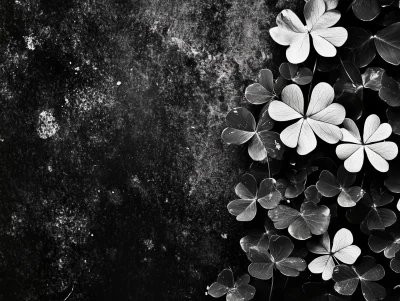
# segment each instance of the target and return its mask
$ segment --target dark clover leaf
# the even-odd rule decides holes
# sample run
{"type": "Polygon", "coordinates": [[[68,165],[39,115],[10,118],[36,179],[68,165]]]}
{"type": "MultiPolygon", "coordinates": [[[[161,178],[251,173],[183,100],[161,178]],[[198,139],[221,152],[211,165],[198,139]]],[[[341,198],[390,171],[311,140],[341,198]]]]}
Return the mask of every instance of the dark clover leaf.
{"type": "Polygon", "coordinates": [[[391,107],[387,109],[386,113],[388,120],[388,122],[391,126],[394,134],[399,135],[400,135],[400,108],[395,108],[391,107]]]}
{"type": "Polygon", "coordinates": [[[241,277],[234,283],[233,274],[231,269],[224,269],[218,276],[217,281],[212,284],[208,289],[207,294],[215,298],[223,297],[226,293],[226,301],[244,301],[251,300],[254,296],[256,291],[254,287],[249,284],[250,279],[249,275],[245,274],[241,277]]]}
{"type": "Polygon", "coordinates": [[[304,191],[305,199],[306,197],[307,201],[310,201],[316,204],[319,203],[322,196],[322,195],[318,190],[316,186],[317,185],[311,185],[304,191]]]}
{"type": "Polygon", "coordinates": [[[317,190],[325,197],[333,197],[338,195],[337,199],[338,203],[341,207],[354,207],[358,201],[362,198],[365,192],[361,187],[357,186],[349,187],[354,183],[357,174],[348,172],[343,165],[339,167],[337,174],[337,178],[333,176],[330,172],[325,170],[321,172],[319,179],[316,185],[317,190]]]}
{"type": "Polygon", "coordinates": [[[367,66],[374,59],[376,55],[376,51],[374,43],[374,39],[371,38],[373,35],[369,32],[361,28],[349,27],[351,28],[347,28],[348,34],[348,38],[344,46],[352,49],[354,54],[354,62],[357,67],[361,68],[367,66]]]}
{"type": "Polygon", "coordinates": [[[333,57],[324,57],[320,56],[318,59],[316,69],[321,72],[330,72],[335,69],[337,68],[337,67],[340,63],[337,56],[333,57]]]}
{"type": "Polygon", "coordinates": [[[263,244],[250,248],[250,259],[252,262],[248,268],[250,275],[258,279],[267,280],[272,277],[274,268],[277,268],[284,276],[295,277],[299,275],[300,271],[304,271],[306,268],[306,263],[302,258],[294,257],[289,257],[293,250],[294,246],[290,239],[285,236],[274,235],[270,238],[269,245],[263,244]]]}
{"type": "Polygon", "coordinates": [[[267,217],[266,217],[264,225],[264,232],[258,231],[254,231],[250,234],[242,238],[241,237],[240,243],[242,250],[247,253],[249,252],[251,247],[257,246],[261,244],[265,246],[265,245],[269,245],[269,240],[272,235],[274,235],[278,234],[278,230],[275,229],[271,220],[267,217]]]}
{"type": "Polygon", "coordinates": [[[251,158],[256,161],[262,161],[269,156],[276,159],[281,159],[285,148],[279,137],[279,133],[268,131],[273,127],[274,121],[269,116],[267,110],[263,110],[257,125],[253,116],[246,108],[234,108],[226,115],[226,122],[228,126],[222,133],[222,139],[229,144],[239,145],[249,141],[248,152],[251,158]]]}
{"type": "Polygon", "coordinates": [[[354,207],[350,208],[346,213],[347,218],[351,223],[358,224],[361,220],[361,228],[366,234],[370,234],[368,230],[384,229],[392,225],[396,222],[397,218],[395,213],[390,209],[380,207],[390,204],[393,200],[393,196],[386,192],[381,193],[375,189],[371,189],[370,193],[366,193],[359,203],[354,207]]]}
{"type": "Polygon", "coordinates": [[[300,194],[304,192],[305,188],[305,183],[307,179],[307,172],[305,169],[295,170],[297,169],[292,169],[286,172],[286,176],[289,181],[289,182],[280,180],[280,184],[285,183],[284,188],[285,186],[285,191],[284,196],[289,199],[294,198],[300,195],[300,194]]]}
{"type": "Polygon", "coordinates": [[[381,280],[385,274],[385,270],[381,265],[377,264],[374,258],[370,256],[365,256],[354,265],[350,267],[346,265],[339,265],[335,267],[332,277],[335,282],[334,288],[339,294],[348,296],[353,295],[359,283],[361,283],[361,291],[366,301],[373,301],[385,299],[386,293],[385,288],[374,282],[381,280]]]}
{"type": "Polygon", "coordinates": [[[398,10],[390,12],[386,14],[385,15],[382,24],[383,26],[387,26],[400,21],[400,11],[398,10]]]}
{"type": "Polygon", "coordinates": [[[245,92],[245,96],[248,101],[253,104],[261,104],[268,103],[279,95],[286,83],[285,79],[279,78],[274,82],[272,71],[268,69],[262,69],[259,73],[259,83],[252,84],[246,88],[245,92]]]}
{"type": "Polygon", "coordinates": [[[380,90],[379,91],[379,95],[381,99],[385,101],[388,105],[392,107],[396,107],[400,106],[400,83],[396,81],[396,80],[389,76],[388,76],[385,71],[382,76],[381,85],[382,85],[380,90]]]}
{"type": "Polygon", "coordinates": [[[257,201],[264,209],[271,209],[277,206],[282,198],[281,193],[277,190],[275,178],[265,178],[260,184],[259,190],[257,187],[257,180],[250,174],[244,174],[241,182],[235,187],[235,193],[241,198],[230,202],[227,206],[229,213],[235,216],[238,221],[250,221],[255,217],[257,210],[257,201]]]}
{"type": "Polygon", "coordinates": [[[346,296],[342,296],[337,294],[333,289],[328,289],[325,287],[325,283],[313,282],[308,282],[304,284],[303,283],[302,288],[307,298],[306,300],[311,301],[341,301],[350,300],[350,298],[346,296]]]}
{"type": "Polygon", "coordinates": [[[377,0],[356,0],[352,6],[352,9],[355,16],[359,19],[363,21],[370,21],[374,19],[380,14],[381,10],[381,6],[377,0]]]}
{"type": "Polygon", "coordinates": [[[360,118],[362,114],[364,106],[363,99],[363,86],[362,77],[359,70],[353,63],[349,62],[343,62],[340,68],[340,76],[334,85],[335,96],[336,98],[336,102],[344,106],[346,110],[346,116],[356,120],[360,118]]]}
{"type": "Polygon", "coordinates": [[[288,228],[288,231],[291,236],[299,240],[304,240],[310,238],[311,234],[320,235],[327,231],[330,220],[330,209],[324,205],[320,206],[308,201],[303,203],[300,208],[300,211],[284,205],[280,205],[268,212],[268,215],[274,223],[275,228],[280,229],[284,229],[288,228]]]}
{"type": "Polygon", "coordinates": [[[387,231],[379,230],[371,231],[371,234],[368,240],[368,244],[371,250],[376,253],[384,252],[384,256],[387,258],[393,258],[400,249],[400,232],[398,228],[397,230],[387,231]]]}
{"type": "Polygon", "coordinates": [[[392,170],[387,173],[387,177],[384,182],[384,184],[391,192],[396,193],[400,193],[400,171],[396,170],[392,170]]]}
{"type": "Polygon", "coordinates": [[[309,68],[305,67],[298,68],[298,65],[290,63],[282,63],[279,68],[279,73],[280,71],[281,76],[287,80],[290,80],[299,85],[304,85],[309,84],[312,80],[313,76],[312,72],[309,68]]]}
{"type": "Polygon", "coordinates": [[[389,25],[374,36],[374,40],[376,48],[381,57],[387,62],[394,65],[400,65],[400,22],[389,25]]]}
{"type": "Polygon", "coordinates": [[[259,183],[260,182],[264,179],[277,174],[280,172],[282,165],[282,161],[269,158],[266,159],[268,159],[268,163],[258,162],[252,162],[249,168],[248,173],[252,174],[256,179],[259,183]]]}
{"type": "Polygon", "coordinates": [[[396,273],[400,273],[400,252],[397,252],[394,258],[391,259],[390,264],[391,269],[396,273]]]}

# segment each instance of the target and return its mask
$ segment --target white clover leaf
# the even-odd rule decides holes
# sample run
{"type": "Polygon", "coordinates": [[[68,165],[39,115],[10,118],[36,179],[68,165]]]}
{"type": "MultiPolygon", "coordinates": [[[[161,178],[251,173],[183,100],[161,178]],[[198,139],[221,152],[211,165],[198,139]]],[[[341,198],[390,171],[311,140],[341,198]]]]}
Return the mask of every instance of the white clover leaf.
{"type": "Polygon", "coordinates": [[[345,118],[345,110],[343,106],[336,103],[332,103],[334,99],[334,90],[329,84],[322,82],[315,86],[312,92],[310,102],[305,114],[304,111],[304,99],[300,88],[295,84],[288,85],[281,91],[282,101],[272,101],[269,107],[268,112],[271,118],[277,121],[286,121],[298,119],[299,120],[281,132],[280,137],[281,141],[287,146],[293,148],[297,147],[297,153],[304,156],[314,150],[317,144],[316,135],[327,143],[334,144],[341,140],[342,136],[342,132],[338,126],[342,123],[345,118]]]}
{"type": "Polygon", "coordinates": [[[380,123],[380,119],[377,115],[372,114],[365,120],[363,137],[361,140],[361,136],[357,127],[353,120],[346,118],[343,123],[344,127],[341,130],[343,134],[342,142],[348,142],[337,146],[336,151],[337,156],[342,160],[345,160],[344,167],[350,172],[359,172],[363,166],[364,158],[364,149],[370,162],[374,168],[381,172],[386,172],[390,169],[387,160],[392,160],[398,155],[398,146],[393,142],[383,141],[391,135],[392,131],[392,127],[387,123],[380,123]]]}
{"type": "Polygon", "coordinates": [[[295,13],[289,9],[283,10],[277,17],[276,22],[278,26],[270,29],[270,34],[273,40],[279,44],[285,46],[289,46],[286,51],[286,55],[289,62],[295,64],[304,62],[308,57],[310,50],[310,34],[312,38],[314,47],[318,54],[325,57],[334,57],[337,52],[335,47],[339,47],[343,45],[347,39],[348,35],[347,30],[342,27],[331,27],[339,21],[341,15],[339,11],[332,9],[335,5],[333,1],[315,0],[309,0],[304,7],[304,15],[306,22],[306,27],[301,21],[295,13]]]}

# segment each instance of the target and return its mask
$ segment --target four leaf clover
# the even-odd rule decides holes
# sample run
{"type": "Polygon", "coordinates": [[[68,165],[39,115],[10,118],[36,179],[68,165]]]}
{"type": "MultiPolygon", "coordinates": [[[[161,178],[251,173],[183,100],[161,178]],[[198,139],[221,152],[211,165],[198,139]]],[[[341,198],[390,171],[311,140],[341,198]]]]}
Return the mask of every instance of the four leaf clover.
{"type": "Polygon", "coordinates": [[[282,198],[281,193],[277,190],[275,178],[265,178],[260,184],[259,190],[257,187],[257,180],[250,174],[245,174],[242,178],[242,182],[237,185],[235,189],[235,194],[241,198],[229,203],[227,207],[231,214],[237,216],[237,221],[250,221],[255,217],[257,210],[257,201],[264,209],[271,209],[277,206],[282,198]]]}
{"type": "Polygon", "coordinates": [[[335,46],[340,48],[345,42],[348,35],[346,29],[342,27],[331,27],[339,21],[341,16],[340,12],[336,10],[327,10],[327,6],[324,0],[309,0],[304,7],[304,15],[306,22],[305,26],[295,13],[289,9],[283,10],[277,17],[276,22],[278,26],[270,29],[270,34],[273,40],[279,44],[285,46],[289,46],[286,52],[287,59],[290,63],[295,64],[304,62],[308,57],[310,50],[310,34],[312,38],[314,47],[318,54],[324,57],[331,57],[335,56],[337,52],[335,46]]]}
{"type": "Polygon", "coordinates": [[[313,273],[317,274],[322,273],[322,280],[330,280],[335,266],[334,258],[346,264],[353,264],[361,254],[361,250],[358,246],[352,245],[353,241],[353,235],[348,229],[342,228],[334,236],[332,248],[331,247],[329,235],[326,231],[322,236],[319,243],[309,242],[306,244],[311,253],[323,255],[313,260],[308,266],[309,270],[313,273]]]}
{"type": "Polygon", "coordinates": [[[273,275],[274,268],[277,268],[280,272],[286,276],[294,277],[298,276],[300,271],[304,271],[306,268],[306,263],[302,258],[296,257],[289,257],[293,250],[294,246],[290,239],[285,236],[273,235],[268,242],[265,239],[262,244],[250,248],[250,253],[249,257],[252,262],[248,268],[249,274],[256,278],[266,280],[270,279],[273,275]]]}
{"type": "Polygon", "coordinates": [[[224,296],[226,293],[226,301],[246,301],[251,300],[254,296],[256,291],[254,287],[249,284],[250,279],[249,275],[245,274],[241,277],[235,282],[234,281],[233,274],[231,269],[224,269],[218,276],[217,281],[212,284],[208,289],[207,293],[213,297],[218,298],[224,296]]]}
{"type": "Polygon", "coordinates": [[[365,119],[363,139],[362,140],[358,129],[353,120],[346,118],[343,123],[344,127],[341,129],[343,134],[342,141],[345,142],[349,142],[337,146],[336,151],[337,156],[342,160],[345,160],[344,167],[350,172],[359,172],[363,164],[365,151],[370,162],[374,168],[381,172],[387,172],[389,169],[389,163],[385,160],[392,160],[398,155],[398,148],[396,144],[392,142],[379,142],[389,137],[392,132],[391,126],[387,123],[380,124],[380,119],[377,115],[373,114],[365,119]]]}
{"type": "Polygon", "coordinates": [[[282,101],[271,101],[268,111],[271,118],[277,121],[286,121],[298,119],[298,121],[281,132],[280,137],[281,141],[287,146],[291,148],[297,147],[297,153],[301,155],[306,155],[316,148],[317,142],[314,132],[320,138],[326,142],[332,144],[337,143],[342,137],[342,133],[338,126],[342,123],[345,118],[345,110],[342,105],[336,103],[332,103],[334,99],[334,90],[329,84],[322,82],[315,86],[312,92],[310,101],[306,113],[304,113],[304,100],[302,92],[298,85],[294,84],[289,85],[284,88],[281,93],[282,101]]]}
{"type": "Polygon", "coordinates": [[[343,166],[339,167],[336,178],[327,170],[322,171],[320,175],[319,180],[316,185],[316,187],[321,194],[326,197],[333,197],[338,195],[338,204],[343,207],[351,207],[355,206],[358,201],[362,198],[364,194],[364,190],[358,186],[350,187],[354,182],[356,178],[356,174],[347,172],[343,166]]]}

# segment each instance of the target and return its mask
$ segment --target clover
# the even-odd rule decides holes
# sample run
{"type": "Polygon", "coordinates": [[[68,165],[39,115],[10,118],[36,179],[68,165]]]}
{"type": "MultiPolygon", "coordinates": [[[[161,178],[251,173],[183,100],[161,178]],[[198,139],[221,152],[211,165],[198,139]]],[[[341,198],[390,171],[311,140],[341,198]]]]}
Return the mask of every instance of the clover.
{"type": "Polygon", "coordinates": [[[345,265],[339,265],[335,267],[332,277],[335,282],[334,289],[340,294],[349,296],[354,293],[360,281],[361,284],[361,290],[366,301],[370,301],[383,300],[386,295],[386,289],[375,282],[382,279],[385,274],[384,268],[379,264],[377,264],[374,258],[370,256],[365,256],[354,265],[350,267],[345,265]]]}
{"type": "Polygon", "coordinates": [[[270,104],[268,110],[270,117],[277,121],[288,121],[298,119],[299,120],[282,131],[280,135],[281,141],[287,146],[291,148],[297,147],[297,153],[301,155],[306,155],[315,149],[317,142],[315,134],[327,143],[334,144],[338,142],[342,137],[342,132],[338,126],[342,123],[345,118],[345,110],[343,106],[336,103],[332,103],[334,99],[334,90],[329,84],[322,82],[315,86],[312,92],[310,100],[306,113],[304,113],[304,100],[302,92],[299,86],[295,84],[288,85],[281,92],[282,101],[273,100],[270,104]]]}
{"type": "Polygon", "coordinates": [[[396,222],[397,218],[396,214],[391,209],[385,208],[380,208],[393,202],[394,197],[386,192],[381,193],[375,189],[371,189],[370,192],[365,194],[357,206],[351,208],[346,212],[346,216],[349,221],[354,224],[357,224],[361,222],[361,230],[368,235],[370,230],[382,230],[392,225],[396,222]]]}
{"type": "Polygon", "coordinates": [[[332,249],[331,247],[329,235],[326,231],[322,236],[319,243],[312,242],[308,242],[307,247],[311,253],[323,255],[314,259],[308,266],[309,270],[313,273],[317,274],[322,273],[322,279],[327,280],[331,279],[334,268],[336,266],[334,260],[338,260],[347,264],[353,264],[357,259],[361,253],[361,249],[357,245],[352,245],[353,241],[353,235],[348,229],[342,228],[335,235],[333,240],[332,249]]]}
{"type": "Polygon", "coordinates": [[[340,12],[336,10],[327,10],[327,6],[324,0],[309,0],[304,7],[304,15],[306,22],[305,26],[296,14],[289,9],[284,9],[277,17],[276,22],[278,26],[270,29],[270,34],[273,40],[279,44],[285,46],[289,46],[286,51],[287,58],[290,63],[295,64],[304,62],[308,57],[310,50],[310,34],[312,38],[314,47],[318,54],[324,57],[334,57],[337,52],[335,46],[339,47],[343,45],[347,39],[348,34],[345,28],[341,27],[331,27],[339,21],[341,16],[340,12]]]}
{"type": "Polygon", "coordinates": [[[230,202],[227,207],[231,214],[237,216],[237,221],[250,221],[255,217],[257,210],[257,201],[264,209],[271,209],[277,206],[282,198],[281,193],[277,190],[275,178],[265,178],[260,184],[259,190],[257,187],[257,180],[250,174],[245,174],[242,178],[242,182],[237,185],[235,189],[235,194],[241,198],[230,202]]]}
{"type": "Polygon", "coordinates": [[[207,288],[207,294],[215,298],[223,297],[226,293],[226,301],[246,301],[251,300],[254,296],[256,291],[254,287],[249,284],[250,278],[248,274],[245,274],[241,277],[235,282],[234,281],[233,274],[231,269],[224,269],[218,276],[217,281],[207,288]]]}
{"type": "Polygon", "coordinates": [[[316,187],[321,194],[326,197],[333,197],[338,195],[337,199],[338,203],[341,207],[354,207],[359,200],[363,197],[364,191],[361,187],[357,186],[350,187],[354,182],[356,178],[356,174],[347,172],[343,166],[339,167],[336,178],[327,170],[322,171],[319,177],[319,181],[317,182],[316,187]]]}
{"type": "Polygon", "coordinates": [[[368,244],[371,250],[376,253],[379,253],[383,251],[385,258],[393,258],[399,253],[400,255],[400,233],[397,228],[396,230],[392,230],[388,231],[380,230],[373,231],[368,240],[368,244]]]}
{"type": "Polygon", "coordinates": [[[294,246],[291,240],[285,236],[273,235],[269,241],[264,240],[263,243],[255,247],[251,247],[249,257],[252,262],[248,268],[250,275],[258,279],[267,280],[273,277],[273,271],[276,267],[280,272],[286,276],[294,277],[298,276],[300,271],[304,271],[306,268],[306,263],[302,258],[296,257],[289,257],[293,250],[294,246]]]}
{"type": "Polygon", "coordinates": [[[274,122],[268,114],[267,107],[261,111],[259,120],[257,124],[254,117],[247,109],[239,107],[231,110],[226,117],[226,122],[228,126],[222,133],[221,137],[227,144],[240,145],[249,141],[248,150],[249,156],[256,161],[262,161],[269,156],[276,159],[282,159],[282,155],[284,151],[284,147],[280,141],[279,134],[270,130],[273,126],[274,122]]]}
{"type": "Polygon", "coordinates": [[[330,209],[326,206],[317,206],[314,202],[308,201],[301,204],[300,211],[284,205],[279,205],[275,208],[269,211],[268,215],[273,222],[276,229],[283,229],[288,228],[288,231],[291,236],[299,240],[305,240],[311,237],[311,234],[320,235],[327,231],[330,220],[330,209]]]}
{"type": "Polygon", "coordinates": [[[380,124],[380,119],[377,115],[373,114],[365,118],[363,138],[362,140],[358,129],[353,120],[346,118],[343,123],[344,128],[341,129],[343,134],[342,141],[347,143],[341,144],[337,146],[336,151],[337,156],[342,160],[345,160],[344,165],[347,171],[355,173],[360,171],[363,165],[364,159],[364,149],[370,162],[374,168],[381,172],[387,172],[389,169],[389,163],[385,160],[392,160],[398,155],[398,148],[396,144],[392,142],[379,142],[389,137],[392,132],[391,126],[387,123],[380,124]]]}

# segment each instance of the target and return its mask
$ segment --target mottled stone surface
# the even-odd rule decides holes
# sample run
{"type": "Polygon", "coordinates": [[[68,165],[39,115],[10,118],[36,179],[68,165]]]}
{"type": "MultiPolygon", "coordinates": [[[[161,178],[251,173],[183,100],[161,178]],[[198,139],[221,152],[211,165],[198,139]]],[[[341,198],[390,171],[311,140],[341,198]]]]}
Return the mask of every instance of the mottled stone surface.
{"type": "Polygon", "coordinates": [[[203,300],[206,287],[214,281],[219,271],[230,265],[237,275],[245,271],[248,262],[240,250],[241,225],[226,211],[226,204],[234,197],[233,188],[250,162],[245,148],[224,146],[220,138],[225,114],[233,107],[246,104],[243,95],[245,87],[255,80],[260,67],[269,67],[276,71],[284,56],[281,48],[274,45],[267,31],[275,22],[275,17],[281,9],[301,5],[303,1],[241,0],[149,0],[81,0],[2,0],[0,4],[0,65],[0,300],[115,300],[203,300]]]}

